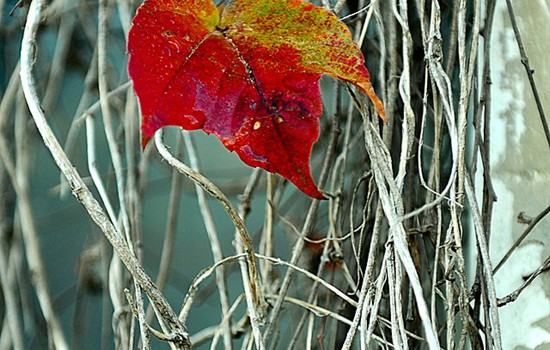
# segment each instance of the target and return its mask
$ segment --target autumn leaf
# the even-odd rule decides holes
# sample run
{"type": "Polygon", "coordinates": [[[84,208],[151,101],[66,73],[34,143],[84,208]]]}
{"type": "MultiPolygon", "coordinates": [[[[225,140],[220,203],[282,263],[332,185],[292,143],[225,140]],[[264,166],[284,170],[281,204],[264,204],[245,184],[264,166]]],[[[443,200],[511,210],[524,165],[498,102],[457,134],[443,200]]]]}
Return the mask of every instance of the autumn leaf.
{"type": "Polygon", "coordinates": [[[363,57],[346,26],[328,11],[300,0],[234,0],[219,10],[210,0],[146,0],[138,10],[128,37],[129,73],[139,100],[142,114],[142,141],[143,147],[159,128],[170,125],[179,126],[188,130],[201,129],[218,137],[228,150],[236,152],[246,164],[279,174],[289,180],[309,196],[320,199],[324,198],[311,177],[309,163],[312,147],[319,134],[319,118],[322,113],[319,79],[324,74],[352,83],[372,100],[381,118],[385,118],[382,104],[373,90],[363,57]]]}

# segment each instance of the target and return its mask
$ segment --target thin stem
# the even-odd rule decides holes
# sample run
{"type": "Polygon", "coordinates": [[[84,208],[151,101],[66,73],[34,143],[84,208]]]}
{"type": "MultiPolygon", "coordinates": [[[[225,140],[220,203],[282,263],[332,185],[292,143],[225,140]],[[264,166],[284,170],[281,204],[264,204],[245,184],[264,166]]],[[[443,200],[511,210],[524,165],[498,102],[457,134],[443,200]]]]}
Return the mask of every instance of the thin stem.
{"type": "Polygon", "coordinates": [[[246,298],[255,340],[258,348],[264,349],[259,327],[262,317],[263,300],[261,299],[257,264],[254,255],[254,250],[250,236],[242,219],[226,196],[211,182],[201,174],[188,167],[173,156],[162,142],[162,129],[155,134],[155,144],[162,157],[172,166],[192,180],[210,195],[220,202],[228,214],[236,229],[247,257],[246,262],[241,263],[241,273],[245,290],[246,298]]]}
{"type": "MultiPolygon", "coordinates": [[[[29,109],[46,146],[52,155],[58,167],[65,176],[74,195],[83,205],[92,219],[105,235],[124,264],[158,309],[172,332],[176,335],[174,343],[184,349],[190,348],[189,337],[186,329],[179,321],[167,302],[148,276],[139,262],[129,249],[126,243],[86,185],[74,167],[68,159],[49,126],[44,112],[40,106],[36,85],[32,72],[34,54],[36,42],[36,35],[44,3],[40,0],[36,0],[31,3],[23,38],[21,52],[21,76],[22,86],[29,109]]],[[[67,348],[62,346],[58,348],[67,348]]]]}
{"type": "Polygon", "coordinates": [[[525,239],[541,220],[545,218],[550,212],[550,205],[539,213],[535,218],[531,220],[526,228],[520,237],[518,238],[501,259],[493,270],[494,275],[506,262],[512,254],[521,244],[525,239]]]}
{"type": "Polygon", "coordinates": [[[544,131],[547,142],[550,148],[550,130],[545,114],[541,99],[538,92],[534,78],[534,70],[530,67],[528,58],[523,44],[523,40],[520,33],[513,7],[511,0],[506,0],[508,11],[518,47],[520,52],[521,61],[526,71],[527,76],[531,87],[539,115],[544,131]]]}
{"type": "MultiPolygon", "coordinates": [[[[210,245],[214,261],[219,261],[223,259],[223,254],[213,216],[205,194],[201,186],[195,183],[195,188],[203,221],[210,241],[210,245]]],[[[231,331],[231,323],[230,304],[228,292],[225,279],[225,271],[223,266],[216,270],[216,283],[220,297],[221,313],[223,320],[222,324],[224,344],[224,349],[231,350],[232,346],[231,331]]],[[[195,171],[200,172],[199,161],[191,135],[187,132],[183,132],[183,138],[189,157],[191,168],[195,171]]]]}

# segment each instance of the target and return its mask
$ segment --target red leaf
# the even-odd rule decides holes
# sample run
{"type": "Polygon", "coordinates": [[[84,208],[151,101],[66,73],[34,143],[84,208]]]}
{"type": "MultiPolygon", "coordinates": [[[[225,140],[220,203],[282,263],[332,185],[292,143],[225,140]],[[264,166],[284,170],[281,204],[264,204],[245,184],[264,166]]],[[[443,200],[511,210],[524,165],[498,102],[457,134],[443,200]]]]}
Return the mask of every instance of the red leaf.
{"type": "Polygon", "coordinates": [[[319,7],[297,0],[234,0],[220,10],[209,0],[146,0],[135,16],[128,40],[129,61],[128,70],[140,103],[142,118],[142,141],[144,146],[157,130],[163,126],[176,125],[188,130],[201,129],[218,137],[229,151],[235,151],[246,164],[282,175],[311,197],[320,199],[324,198],[311,177],[309,163],[312,147],[319,134],[319,118],[322,113],[319,79],[323,73],[352,83],[369,96],[384,120],[385,116],[381,102],[373,91],[361,52],[352,40],[349,29],[332,14],[319,7]]]}

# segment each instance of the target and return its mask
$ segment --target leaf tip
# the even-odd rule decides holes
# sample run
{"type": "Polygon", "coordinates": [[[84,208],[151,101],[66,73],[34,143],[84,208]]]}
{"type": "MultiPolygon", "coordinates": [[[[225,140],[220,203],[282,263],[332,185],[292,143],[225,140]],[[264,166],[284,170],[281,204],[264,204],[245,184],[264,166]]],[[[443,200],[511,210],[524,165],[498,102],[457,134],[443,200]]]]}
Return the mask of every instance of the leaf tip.
{"type": "Polygon", "coordinates": [[[147,145],[156,132],[159,128],[154,128],[156,127],[151,128],[147,123],[142,123],[141,132],[141,146],[143,151],[147,145]]]}
{"type": "Polygon", "coordinates": [[[142,150],[144,150],[148,143],[151,138],[152,137],[148,136],[142,134],[141,143],[142,150]]]}
{"type": "Polygon", "coordinates": [[[356,85],[366,94],[374,105],[378,113],[380,118],[387,124],[387,120],[383,104],[382,102],[376,94],[369,80],[365,81],[359,82],[356,85]]]}
{"type": "Polygon", "coordinates": [[[303,169],[307,171],[302,172],[302,171],[292,174],[281,174],[285,177],[295,185],[299,189],[305,194],[315,199],[324,200],[328,199],[319,189],[314,182],[308,169],[303,169]]]}
{"type": "Polygon", "coordinates": [[[322,194],[318,189],[317,192],[315,195],[310,195],[310,197],[320,200],[327,200],[328,198],[322,194]]]}

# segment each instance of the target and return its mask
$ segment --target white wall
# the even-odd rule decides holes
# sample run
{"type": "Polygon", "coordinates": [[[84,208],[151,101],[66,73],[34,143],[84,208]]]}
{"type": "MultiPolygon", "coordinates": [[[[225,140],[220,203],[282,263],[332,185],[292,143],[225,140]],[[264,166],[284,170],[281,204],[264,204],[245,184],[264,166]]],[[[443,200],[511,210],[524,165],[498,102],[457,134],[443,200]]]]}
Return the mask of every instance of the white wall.
{"type": "MultiPolygon", "coordinates": [[[[521,211],[528,216],[534,217],[550,204],[550,148],[545,138],[542,126],[524,68],[521,63],[519,52],[506,6],[506,1],[497,1],[492,38],[492,76],[491,155],[492,177],[498,200],[494,207],[493,226],[490,241],[492,262],[494,267],[526,228],[526,224],[518,223],[517,218],[521,211]]],[[[503,349],[550,349],[550,272],[540,275],[520,296],[517,301],[501,308],[500,313],[503,349]]],[[[535,70],[535,80],[548,117],[550,113],[550,0],[528,0],[524,1],[512,1],[531,67],[535,70]]],[[[550,217],[543,219],[495,276],[498,298],[507,295],[523,283],[523,278],[539,267],[550,254],[550,217]]],[[[478,173],[477,189],[482,190],[481,179],[478,173]]]]}

